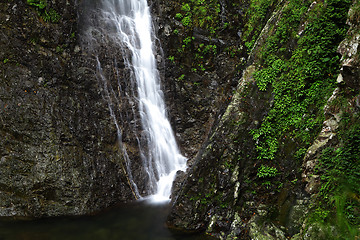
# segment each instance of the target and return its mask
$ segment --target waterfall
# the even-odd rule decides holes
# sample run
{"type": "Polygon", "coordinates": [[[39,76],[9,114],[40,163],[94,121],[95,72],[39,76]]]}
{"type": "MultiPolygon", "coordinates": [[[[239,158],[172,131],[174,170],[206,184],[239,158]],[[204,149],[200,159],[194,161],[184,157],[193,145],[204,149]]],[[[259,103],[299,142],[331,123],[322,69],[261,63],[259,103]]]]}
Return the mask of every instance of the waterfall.
{"type": "MultiPolygon", "coordinates": [[[[168,200],[170,196],[172,183],[178,170],[185,170],[186,166],[186,158],[182,156],[179,150],[170,124],[167,118],[166,109],[160,84],[160,77],[154,53],[153,32],[150,12],[146,0],[103,0],[98,2],[92,7],[96,9],[88,31],[91,36],[91,41],[95,42],[99,45],[100,40],[104,46],[108,40],[116,43],[118,47],[122,49],[125,65],[131,72],[129,81],[133,81],[132,85],[135,89],[131,90],[135,93],[142,129],[141,134],[145,140],[145,144],[139,144],[143,168],[144,168],[148,179],[147,187],[150,194],[150,199],[157,201],[161,201],[168,200]]],[[[105,96],[109,102],[111,98],[109,92],[113,91],[107,82],[102,72],[101,64],[98,60],[98,73],[104,85],[105,96]]],[[[115,104],[109,103],[111,115],[115,118],[114,110],[115,104]]],[[[121,129],[116,125],[119,137],[121,140],[121,129]]],[[[88,4],[94,4],[92,0],[88,4]]],[[[136,183],[132,184],[136,189],[136,183]]]]}

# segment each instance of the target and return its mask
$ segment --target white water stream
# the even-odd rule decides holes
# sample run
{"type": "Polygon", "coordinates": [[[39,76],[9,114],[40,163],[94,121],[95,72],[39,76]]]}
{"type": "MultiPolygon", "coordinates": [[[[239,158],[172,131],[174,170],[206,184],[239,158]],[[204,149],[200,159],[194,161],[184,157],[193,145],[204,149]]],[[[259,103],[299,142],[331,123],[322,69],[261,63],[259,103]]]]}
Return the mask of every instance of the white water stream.
{"type": "MultiPolygon", "coordinates": [[[[179,150],[171,127],[166,115],[166,110],[162,91],[160,87],[160,78],[154,53],[153,34],[151,17],[148,5],[146,0],[102,0],[100,11],[101,17],[99,18],[106,26],[110,26],[111,30],[111,36],[106,37],[116,38],[119,42],[119,47],[126,47],[129,51],[122,51],[130,54],[124,58],[126,66],[132,71],[132,79],[128,80],[134,81],[136,89],[142,127],[146,137],[147,145],[146,150],[141,148],[142,156],[142,161],[149,179],[148,188],[152,194],[149,199],[156,202],[169,200],[171,192],[172,183],[178,170],[185,170],[186,166],[186,158],[182,156],[179,150]]],[[[101,69],[100,62],[98,67],[101,69]]],[[[106,35],[106,31],[102,34],[106,35]]]]}

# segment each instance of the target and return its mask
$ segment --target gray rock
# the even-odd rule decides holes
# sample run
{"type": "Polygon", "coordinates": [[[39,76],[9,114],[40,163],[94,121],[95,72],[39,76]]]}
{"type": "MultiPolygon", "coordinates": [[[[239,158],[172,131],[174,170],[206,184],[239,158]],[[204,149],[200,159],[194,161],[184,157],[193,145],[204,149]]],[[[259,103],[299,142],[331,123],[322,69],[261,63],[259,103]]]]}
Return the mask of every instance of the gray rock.
{"type": "Polygon", "coordinates": [[[0,45],[1,49],[7,49],[2,53],[10,60],[5,64],[0,65],[0,138],[0,217],[35,217],[88,214],[116,204],[135,199],[127,181],[127,174],[124,170],[124,160],[116,140],[116,129],[107,109],[107,103],[98,92],[98,82],[93,71],[80,71],[84,69],[93,69],[94,60],[89,56],[77,56],[78,49],[77,40],[68,36],[77,29],[77,6],[73,0],[70,5],[63,0],[48,4],[62,16],[62,20],[56,24],[41,22],[35,9],[25,2],[0,2],[0,17],[11,13],[11,18],[0,27],[1,40],[0,45]],[[59,46],[63,47],[63,53],[54,51],[59,46]]]}

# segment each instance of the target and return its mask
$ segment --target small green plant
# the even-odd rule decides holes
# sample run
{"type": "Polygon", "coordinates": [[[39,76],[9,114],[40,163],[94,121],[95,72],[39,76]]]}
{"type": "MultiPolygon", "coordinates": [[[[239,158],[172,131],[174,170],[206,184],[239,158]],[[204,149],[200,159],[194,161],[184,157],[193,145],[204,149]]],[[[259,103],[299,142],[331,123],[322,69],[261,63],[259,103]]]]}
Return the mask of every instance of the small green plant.
{"type": "Polygon", "coordinates": [[[175,57],[173,56],[169,56],[168,58],[173,64],[175,61],[175,57]]]}
{"type": "Polygon", "coordinates": [[[269,178],[274,177],[278,175],[278,171],[277,168],[273,167],[270,167],[265,165],[261,165],[258,169],[258,170],[257,176],[260,178],[269,178]]]}
{"type": "Polygon", "coordinates": [[[236,49],[238,48],[231,46],[233,47],[229,47],[224,50],[232,57],[232,58],[236,56],[238,53],[239,51],[240,53],[239,49],[236,49]]]}
{"type": "Polygon", "coordinates": [[[195,53],[195,60],[201,60],[205,57],[204,56],[199,54],[200,53],[195,53]]]}
{"type": "Polygon", "coordinates": [[[180,81],[184,80],[185,76],[183,73],[178,79],[180,81]]]}
{"type": "Polygon", "coordinates": [[[200,52],[204,54],[211,54],[216,55],[217,53],[217,46],[215,45],[208,44],[210,45],[199,44],[198,52],[200,52]]]}
{"type": "Polygon", "coordinates": [[[192,43],[190,42],[196,38],[193,37],[186,37],[183,41],[184,44],[187,45],[190,43],[192,43]]]}
{"type": "Polygon", "coordinates": [[[177,20],[181,20],[183,17],[184,16],[180,13],[177,13],[175,16],[175,17],[177,20]]]}
{"type": "Polygon", "coordinates": [[[42,9],[46,8],[47,4],[47,1],[45,0],[27,0],[27,3],[32,6],[34,6],[40,9],[42,9]]]}
{"type": "Polygon", "coordinates": [[[204,66],[202,65],[204,64],[198,64],[199,69],[204,72],[206,70],[204,66]]]}
{"type": "Polygon", "coordinates": [[[190,12],[191,10],[190,6],[187,2],[186,4],[183,4],[181,10],[185,12],[190,12]]]}
{"type": "Polygon", "coordinates": [[[224,209],[228,207],[228,203],[226,202],[222,202],[220,205],[220,207],[224,209]]]}
{"type": "Polygon", "coordinates": [[[326,210],[321,207],[317,207],[313,212],[311,218],[314,218],[311,220],[316,220],[314,221],[324,223],[328,216],[330,212],[329,210],[326,210]]]}
{"type": "Polygon", "coordinates": [[[38,40],[36,39],[38,38],[31,38],[30,41],[31,44],[35,45],[38,40]]]}
{"type": "Polygon", "coordinates": [[[55,50],[57,54],[58,53],[62,53],[64,51],[62,47],[61,46],[57,46],[55,50]]]}
{"type": "Polygon", "coordinates": [[[187,16],[183,18],[181,22],[182,22],[182,23],[186,28],[186,26],[190,26],[192,23],[191,17],[189,16],[187,16]]]}
{"type": "Polygon", "coordinates": [[[4,65],[5,64],[10,60],[7,58],[5,58],[3,61],[4,65]]]}
{"type": "Polygon", "coordinates": [[[44,21],[55,23],[56,23],[60,20],[61,16],[53,9],[52,8],[48,11],[44,10],[44,14],[42,14],[42,19],[43,17],[44,21]]]}
{"type": "Polygon", "coordinates": [[[27,3],[31,6],[35,7],[38,14],[44,21],[49,22],[56,23],[60,20],[61,16],[52,8],[49,8],[46,0],[27,0],[27,3]]]}
{"type": "Polygon", "coordinates": [[[261,185],[265,187],[266,189],[270,189],[271,187],[271,182],[270,181],[266,181],[261,184],[261,185]]]}
{"type": "Polygon", "coordinates": [[[172,32],[176,35],[180,34],[178,33],[180,32],[176,29],[172,32]]]}

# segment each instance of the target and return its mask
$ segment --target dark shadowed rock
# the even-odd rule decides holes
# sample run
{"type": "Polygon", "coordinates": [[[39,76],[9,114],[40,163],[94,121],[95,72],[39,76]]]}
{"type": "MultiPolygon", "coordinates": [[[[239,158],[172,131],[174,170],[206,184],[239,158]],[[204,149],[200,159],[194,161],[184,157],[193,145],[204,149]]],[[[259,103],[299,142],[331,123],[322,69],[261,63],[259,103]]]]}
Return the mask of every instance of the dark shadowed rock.
{"type": "Polygon", "coordinates": [[[0,200],[0,216],[31,217],[84,214],[94,212],[118,203],[134,199],[126,174],[123,157],[118,145],[116,128],[110,116],[108,106],[101,94],[101,87],[96,79],[94,61],[82,51],[78,45],[77,14],[77,6],[74,1],[58,1],[54,3],[48,1],[48,8],[54,9],[61,18],[59,22],[45,21],[43,16],[38,14],[36,7],[28,5],[25,1],[3,1],[0,5],[0,47],[4,50],[0,54],[0,200]]]}

